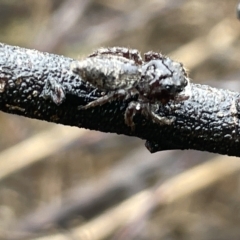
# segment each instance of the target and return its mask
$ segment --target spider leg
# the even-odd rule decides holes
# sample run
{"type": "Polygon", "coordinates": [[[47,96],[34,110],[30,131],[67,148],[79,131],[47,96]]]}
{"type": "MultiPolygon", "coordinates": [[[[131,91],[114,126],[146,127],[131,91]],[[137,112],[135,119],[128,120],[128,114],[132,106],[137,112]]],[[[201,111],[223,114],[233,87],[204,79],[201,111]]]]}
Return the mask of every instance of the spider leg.
{"type": "Polygon", "coordinates": [[[89,55],[88,57],[92,57],[104,55],[112,55],[124,57],[124,58],[132,60],[138,65],[141,65],[143,62],[141,55],[139,51],[135,49],[130,49],[122,47],[112,47],[108,48],[101,48],[89,55]]]}
{"type": "Polygon", "coordinates": [[[96,88],[88,94],[87,97],[89,97],[97,92],[98,89],[96,88]]]}
{"type": "Polygon", "coordinates": [[[174,122],[176,118],[175,117],[169,118],[160,116],[154,112],[157,110],[157,105],[146,103],[142,105],[142,114],[151,119],[152,119],[152,121],[160,125],[170,125],[174,122]]]}
{"type": "Polygon", "coordinates": [[[135,102],[130,102],[125,112],[124,118],[127,126],[131,127],[132,131],[135,129],[135,124],[133,120],[133,119],[137,112],[139,112],[143,115],[148,119],[153,121],[155,123],[162,125],[170,125],[175,121],[175,117],[170,118],[164,117],[162,117],[156,114],[155,112],[157,109],[157,107],[158,106],[147,103],[135,102]]]}
{"type": "Polygon", "coordinates": [[[138,102],[133,101],[132,103],[131,101],[126,109],[124,116],[124,119],[127,126],[131,127],[132,131],[135,129],[135,124],[133,120],[133,118],[137,112],[138,111],[141,109],[141,104],[138,102]]]}
{"type": "Polygon", "coordinates": [[[124,90],[118,90],[116,91],[107,93],[107,94],[91,102],[84,106],[79,106],[78,109],[80,110],[92,108],[97,106],[101,106],[105,104],[106,103],[113,101],[117,99],[123,99],[127,96],[127,92],[124,90]]]}
{"type": "Polygon", "coordinates": [[[153,112],[151,112],[150,115],[153,121],[154,122],[161,125],[170,125],[177,119],[174,117],[170,118],[164,117],[162,117],[158,115],[153,112]]]}

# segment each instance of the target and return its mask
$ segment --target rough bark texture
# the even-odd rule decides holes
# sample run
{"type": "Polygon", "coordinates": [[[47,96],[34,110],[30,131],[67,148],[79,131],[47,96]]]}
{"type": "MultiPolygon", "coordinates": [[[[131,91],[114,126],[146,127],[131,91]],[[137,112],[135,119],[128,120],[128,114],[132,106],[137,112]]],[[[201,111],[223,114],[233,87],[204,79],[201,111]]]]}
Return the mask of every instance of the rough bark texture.
{"type": "Polygon", "coordinates": [[[171,102],[164,106],[159,106],[158,114],[162,116],[171,117],[176,117],[176,121],[171,125],[160,126],[145,118],[139,114],[134,117],[136,127],[134,132],[124,123],[124,113],[128,103],[134,99],[123,101],[115,101],[102,106],[86,110],[78,110],[78,106],[83,105],[95,99],[100,96],[101,92],[97,91],[92,92],[92,88],[86,85],[79,77],[70,70],[70,65],[73,60],[65,57],[7,45],[0,43],[0,109],[5,112],[11,113],[42,120],[101,131],[140,137],[147,140],[147,147],[152,153],[159,150],[178,149],[193,149],[231,155],[236,156],[240,156],[239,142],[239,111],[240,107],[239,98],[239,93],[213,88],[205,85],[191,84],[192,92],[192,97],[184,102],[178,103],[171,102]],[[64,100],[57,106],[52,100],[50,96],[51,94],[64,100]]]}

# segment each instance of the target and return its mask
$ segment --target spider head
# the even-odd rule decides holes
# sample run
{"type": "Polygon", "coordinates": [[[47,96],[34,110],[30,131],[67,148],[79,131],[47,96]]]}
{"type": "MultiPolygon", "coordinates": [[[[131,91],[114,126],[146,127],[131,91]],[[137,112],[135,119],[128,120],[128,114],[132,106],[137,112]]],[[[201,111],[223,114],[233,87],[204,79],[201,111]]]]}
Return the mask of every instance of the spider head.
{"type": "Polygon", "coordinates": [[[175,62],[168,58],[161,55],[157,55],[159,59],[154,58],[154,59],[148,61],[143,67],[143,71],[142,78],[139,84],[140,93],[152,103],[159,101],[159,102],[166,103],[170,100],[181,101],[188,99],[191,95],[191,90],[190,86],[189,79],[186,72],[181,63],[175,62]]]}

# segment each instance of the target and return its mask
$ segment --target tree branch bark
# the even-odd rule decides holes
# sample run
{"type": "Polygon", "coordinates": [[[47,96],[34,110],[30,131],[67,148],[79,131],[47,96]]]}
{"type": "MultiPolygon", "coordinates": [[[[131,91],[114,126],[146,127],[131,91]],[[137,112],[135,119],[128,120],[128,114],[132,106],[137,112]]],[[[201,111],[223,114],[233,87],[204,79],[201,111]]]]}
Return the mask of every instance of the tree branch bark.
{"type": "Polygon", "coordinates": [[[136,125],[134,132],[124,123],[124,113],[127,106],[134,99],[129,99],[125,101],[115,101],[93,108],[85,110],[79,110],[78,106],[87,104],[101,96],[101,91],[94,91],[82,81],[79,76],[71,71],[70,66],[74,60],[66,57],[36,51],[3,44],[0,44],[0,110],[6,112],[47,121],[101,131],[134,136],[147,140],[146,145],[151,152],[174,149],[192,149],[236,156],[240,156],[239,139],[239,134],[240,130],[239,126],[240,105],[239,101],[240,97],[239,93],[213,88],[209,86],[197,84],[191,84],[192,94],[191,98],[180,103],[170,102],[166,106],[159,105],[158,114],[165,117],[174,117],[177,119],[170,125],[158,125],[138,114],[133,118],[136,125]],[[45,97],[48,90],[49,95],[53,94],[57,97],[63,98],[63,102],[57,105],[49,98],[45,97]]]}

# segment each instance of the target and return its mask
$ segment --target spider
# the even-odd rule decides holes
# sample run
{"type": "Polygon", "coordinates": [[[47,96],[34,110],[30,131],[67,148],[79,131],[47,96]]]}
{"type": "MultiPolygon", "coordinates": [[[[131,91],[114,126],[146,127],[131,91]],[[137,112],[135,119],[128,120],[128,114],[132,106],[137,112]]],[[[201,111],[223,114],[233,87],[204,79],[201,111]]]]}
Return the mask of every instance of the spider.
{"type": "Polygon", "coordinates": [[[135,125],[133,119],[137,112],[139,112],[154,122],[162,125],[164,124],[168,125],[172,124],[175,118],[168,118],[159,116],[155,113],[158,108],[158,104],[167,104],[170,100],[181,101],[188,99],[191,93],[189,81],[187,74],[182,64],[174,61],[162,54],[150,51],[144,54],[144,62],[138,50],[119,47],[101,48],[87,57],[85,60],[73,62],[71,66],[72,71],[80,76],[82,80],[89,83],[94,87],[107,94],[91,102],[84,106],[80,106],[79,109],[88,109],[94,107],[99,106],[117,99],[127,99],[133,96],[137,95],[137,101],[130,102],[126,109],[124,116],[125,123],[134,130],[135,125]]]}

